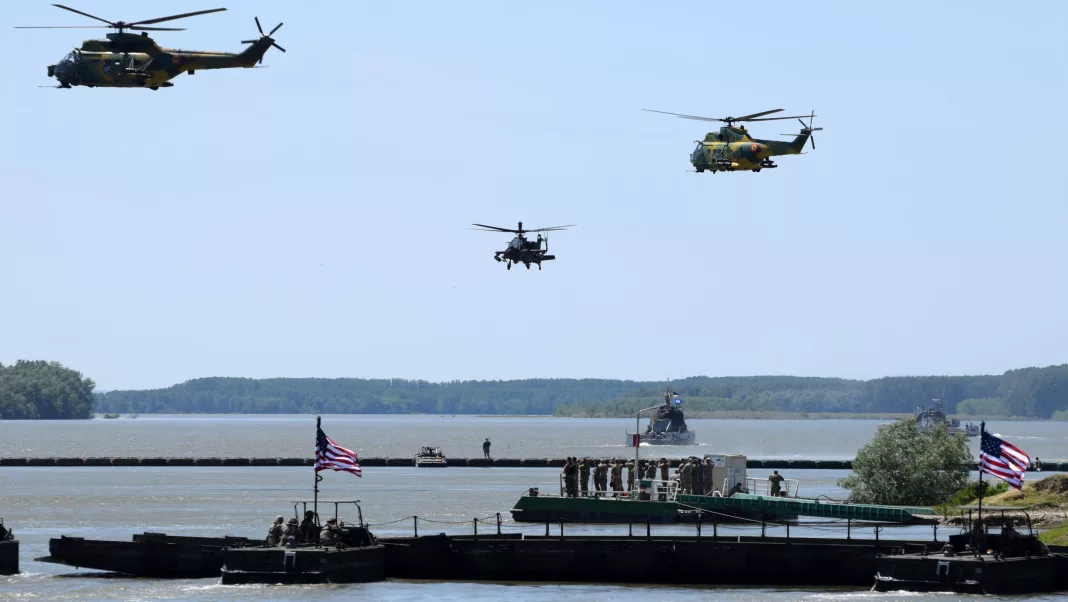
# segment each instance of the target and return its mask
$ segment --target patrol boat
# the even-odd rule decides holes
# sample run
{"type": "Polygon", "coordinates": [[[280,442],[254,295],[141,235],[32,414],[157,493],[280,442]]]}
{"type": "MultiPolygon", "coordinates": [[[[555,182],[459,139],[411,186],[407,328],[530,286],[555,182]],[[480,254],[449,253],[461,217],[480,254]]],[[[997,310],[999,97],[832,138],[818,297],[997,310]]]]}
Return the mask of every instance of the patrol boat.
{"type": "Polygon", "coordinates": [[[644,433],[633,433],[627,432],[626,444],[629,448],[642,443],[653,445],[696,445],[696,433],[688,429],[682,407],[683,402],[678,393],[665,390],[663,403],[658,406],[643,409],[638,411],[636,419],[639,419],[641,413],[646,411],[655,410],[644,433]]]}
{"type": "Polygon", "coordinates": [[[414,461],[415,467],[446,467],[447,463],[446,459],[440,448],[425,446],[415,456],[414,461]]]}
{"type": "Polygon", "coordinates": [[[968,437],[975,437],[980,435],[980,427],[972,423],[963,424],[957,419],[950,419],[946,417],[944,400],[936,398],[932,400],[933,407],[922,406],[917,408],[915,417],[918,429],[922,433],[929,433],[945,424],[949,435],[962,434],[968,437]]]}
{"type": "Polygon", "coordinates": [[[1020,594],[1055,591],[1064,587],[1062,575],[1068,570],[1068,557],[1053,553],[1032,533],[1026,535],[1018,534],[1011,525],[1003,527],[1001,534],[986,533],[977,528],[975,534],[969,533],[949,536],[949,542],[939,554],[928,554],[926,550],[916,553],[877,555],[877,570],[873,591],[947,592],[972,595],[1020,594]]]}
{"type": "MultiPolygon", "coordinates": [[[[221,585],[246,584],[299,584],[322,583],[357,583],[385,580],[385,546],[380,544],[364,522],[358,500],[329,502],[316,500],[315,504],[334,504],[334,518],[327,522],[335,526],[330,529],[335,539],[331,543],[316,537],[314,541],[300,542],[295,540],[283,543],[283,547],[272,546],[228,548],[222,551],[221,585]],[[357,512],[357,524],[347,524],[340,520],[338,511],[340,504],[353,504],[357,512]]],[[[307,502],[294,502],[294,516],[299,504],[303,504],[305,515],[309,514],[307,502]]],[[[319,516],[311,511],[317,521],[319,516]]]]}
{"type": "Polygon", "coordinates": [[[3,519],[0,517],[0,575],[7,575],[19,573],[19,542],[15,539],[12,531],[4,525],[3,519]]]}

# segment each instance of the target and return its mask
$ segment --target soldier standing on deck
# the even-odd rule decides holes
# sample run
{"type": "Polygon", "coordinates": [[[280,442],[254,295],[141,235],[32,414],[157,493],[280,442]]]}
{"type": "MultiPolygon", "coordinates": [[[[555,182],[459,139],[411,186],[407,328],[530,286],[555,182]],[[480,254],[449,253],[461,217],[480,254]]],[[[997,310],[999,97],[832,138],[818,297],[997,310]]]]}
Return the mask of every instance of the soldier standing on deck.
{"type": "Polygon", "coordinates": [[[685,494],[690,493],[691,483],[691,474],[689,468],[690,464],[688,459],[683,459],[678,469],[679,477],[679,492],[685,494]]]}
{"type": "Polygon", "coordinates": [[[669,480],[669,471],[670,463],[665,459],[667,458],[662,458],[659,463],[660,475],[660,480],[665,481],[665,482],[669,480]]]}
{"type": "Polygon", "coordinates": [[[484,453],[484,458],[489,459],[490,457],[490,451],[491,443],[488,437],[487,437],[482,445],[484,453]]]}
{"type": "Polygon", "coordinates": [[[594,473],[594,483],[599,496],[604,494],[602,493],[606,490],[607,476],[607,467],[605,463],[599,460],[597,463],[594,473]]]}
{"type": "Polygon", "coordinates": [[[579,473],[579,482],[581,489],[581,493],[583,497],[587,497],[589,490],[590,467],[588,458],[584,458],[578,465],[579,473]]]}
{"type": "Polygon", "coordinates": [[[780,496],[781,484],[784,480],[782,476],[778,474],[778,470],[774,470],[772,475],[767,478],[770,482],[770,495],[774,497],[780,496]]]}
{"type": "Polygon", "coordinates": [[[710,495],[715,488],[715,483],[713,483],[713,474],[714,466],[711,458],[706,458],[705,463],[703,467],[705,488],[704,495],[710,495]]]}
{"type": "Polygon", "coordinates": [[[620,492],[623,490],[622,481],[622,466],[618,459],[613,459],[611,470],[611,487],[614,492],[620,492]]]}
{"type": "Polygon", "coordinates": [[[577,473],[578,469],[577,464],[577,459],[572,457],[568,457],[564,469],[565,488],[567,497],[577,497],[577,488],[578,484],[577,473]]]}
{"type": "Polygon", "coordinates": [[[629,460],[626,465],[627,473],[627,485],[626,489],[628,492],[634,490],[635,478],[635,472],[637,469],[633,460],[629,460]]]}

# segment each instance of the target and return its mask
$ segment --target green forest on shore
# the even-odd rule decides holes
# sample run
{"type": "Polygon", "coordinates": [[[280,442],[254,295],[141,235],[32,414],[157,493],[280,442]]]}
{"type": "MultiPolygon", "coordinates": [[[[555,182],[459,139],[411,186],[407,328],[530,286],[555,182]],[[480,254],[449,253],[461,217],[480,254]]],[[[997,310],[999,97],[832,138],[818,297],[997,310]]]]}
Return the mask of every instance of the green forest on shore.
{"type": "MultiPolygon", "coordinates": [[[[633,416],[636,410],[659,404],[665,383],[598,379],[531,379],[504,381],[455,381],[439,383],[407,379],[301,378],[249,379],[244,378],[200,378],[159,390],[113,391],[96,395],[96,408],[100,412],[145,413],[397,413],[543,415],[590,417],[633,416]]],[[[673,381],[669,386],[684,397],[686,411],[693,416],[707,415],[768,417],[891,414],[907,414],[934,398],[946,399],[946,412],[976,416],[1010,416],[1044,419],[1068,419],[1068,364],[1043,368],[1025,368],[991,376],[943,376],[889,377],[865,381],[831,378],[775,376],[731,377],[694,377],[673,381]]]]}
{"type": "Polygon", "coordinates": [[[79,373],[54,362],[20,360],[16,364],[8,366],[0,365],[0,419],[72,419],[92,417],[94,382],[79,373]]]}
{"type": "MultiPolygon", "coordinates": [[[[340,413],[550,415],[580,417],[630,417],[639,409],[654,406],[661,402],[665,383],[601,379],[529,379],[505,381],[454,381],[438,383],[408,379],[304,378],[199,378],[163,389],[93,392],[93,381],[55,362],[20,361],[10,366],[0,365],[0,419],[91,418],[94,413],[340,413]]],[[[864,381],[834,378],[775,376],[729,377],[692,377],[671,382],[669,387],[682,396],[689,417],[798,418],[895,417],[909,414],[934,398],[945,399],[947,413],[958,415],[1068,420],[1068,364],[1055,366],[1011,370],[1001,375],[888,377],[864,381]]]]}

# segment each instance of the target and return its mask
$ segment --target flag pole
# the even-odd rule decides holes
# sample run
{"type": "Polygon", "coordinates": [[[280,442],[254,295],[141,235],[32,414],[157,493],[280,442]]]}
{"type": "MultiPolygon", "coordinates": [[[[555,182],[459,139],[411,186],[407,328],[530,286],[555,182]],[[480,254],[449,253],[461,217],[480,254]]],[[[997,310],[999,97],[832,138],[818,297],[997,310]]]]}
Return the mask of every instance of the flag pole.
{"type": "MultiPolygon", "coordinates": [[[[318,469],[316,466],[315,473],[313,507],[315,526],[319,527],[319,519],[317,510],[318,490],[318,483],[322,478],[319,474],[318,469]]],[[[317,416],[316,450],[316,454],[318,454],[318,444],[319,434],[321,431],[321,417],[317,416]]]]}
{"type": "MultiPolygon", "coordinates": [[[[978,515],[978,519],[981,524],[982,521],[982,504],[983,494],[982,463],[980,462],[979,468],[978,515]]],[[[980,439],[981,445],[980,456],[982,453],[982,448],[983,440],[985,437],[985,421],[981,421],[981,430],[980,439]]]]}

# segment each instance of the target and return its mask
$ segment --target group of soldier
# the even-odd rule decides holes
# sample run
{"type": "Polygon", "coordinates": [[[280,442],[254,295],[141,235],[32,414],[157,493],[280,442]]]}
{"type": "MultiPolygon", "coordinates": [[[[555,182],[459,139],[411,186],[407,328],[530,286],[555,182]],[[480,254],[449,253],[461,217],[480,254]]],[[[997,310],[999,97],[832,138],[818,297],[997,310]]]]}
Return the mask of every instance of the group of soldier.
{"type": "MultiPolygon", "coordinates": [[[[617,496],[623,492],[634,491],[636,477],[649,480],[669,481],[671,464],[667,459],[640,461],[636,465],[634,459],[624,462],[617,458],[608,461],[585,458],[568,457],[563,472],[566,497],[589,496],[591,475],[592,476],[594,496],[617,496]]],[[[679,493],[709,494],[713,488],[712,481],[712,460],[707,458],[703,465],[698,458],[690,458],[683,461],[676,472],[680,485],[679,493]]]]}
{"type": "Polygon", "coordinates": [[[304,520],[298,525],[296,517],[290,519],[286,522],[283,516],[277,516],[269,528],[267,536],[267,546],[282,546],[288,548],[295,548],[302,544],[318,544],[324,546],[336,546],[339,540],[338,533],[340,529],[335,518],[328,519],[321,529],[317,527],[314,512],[309,510],[305,512],[304,520]]]}
{"type": "MultiPolygon", "coordinates": [[[[641,479],[663,481],[657,487],[657,492],[662,496],[667,483],[673,480],[677,483],[677,494],[710,495],[716,488],[714,481],[714,464],[711,458],[690,457],[681,460],[674,473],[670,472],[671,462],[665,458],[658,460],[639,461],[636,468],[634,460],[623,462],[616,457],[609,461],[584,458],[568,457],[563,470],[566,497],[588,497],[590,493],[589,483],[592,475],[594,496],[618,496],[622,493],[634,491],[635,477],[639,474],[641,479]],[[624,469],[626,478],[624,487],[624,469]]],[[[771,496],[787,496],[783,486],[785,479],[776,470],[769,477],[771,496]]],[[[736,482],[732,488],[722,494],[727,497],[746,491],[740,482],[736,482]]]]}

